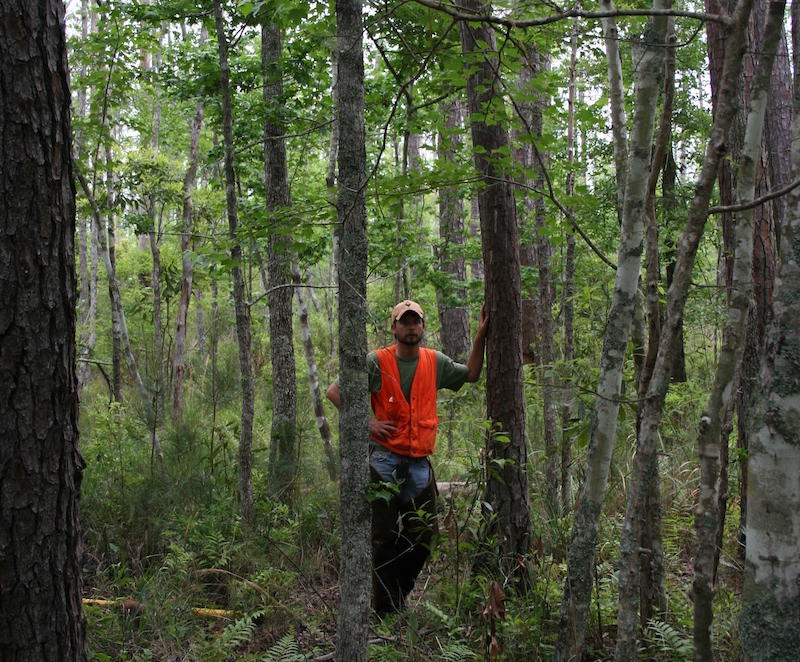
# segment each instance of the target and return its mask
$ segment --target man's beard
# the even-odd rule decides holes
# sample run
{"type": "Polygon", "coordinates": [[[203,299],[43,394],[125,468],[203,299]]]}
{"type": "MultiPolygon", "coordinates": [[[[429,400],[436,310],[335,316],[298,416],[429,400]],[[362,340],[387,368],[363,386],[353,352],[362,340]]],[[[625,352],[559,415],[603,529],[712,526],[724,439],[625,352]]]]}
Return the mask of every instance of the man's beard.
{"type": "Polygon", "coordinates": [[[422,335],[420,334],[410,339],[403,339],[396,337],[396,341],[401,344],[409,346],[413,346],[421,344],[422,335]]]}

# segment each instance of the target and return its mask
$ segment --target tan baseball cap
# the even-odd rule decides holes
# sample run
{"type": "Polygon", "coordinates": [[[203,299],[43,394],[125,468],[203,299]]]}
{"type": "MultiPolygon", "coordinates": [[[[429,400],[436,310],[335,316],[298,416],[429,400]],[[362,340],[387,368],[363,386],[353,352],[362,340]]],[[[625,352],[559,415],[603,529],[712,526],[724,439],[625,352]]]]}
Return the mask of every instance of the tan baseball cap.
{"type": "Polygon", "coordinates": [[[394,307],[391,318],[391,325],[394,325],[395,321],[403,316],[407,311],[415,312],[420,318],[424,319],[424,314],[422,309],[418,303],[410,300],[406,300],[399,303],[394,307]]]}

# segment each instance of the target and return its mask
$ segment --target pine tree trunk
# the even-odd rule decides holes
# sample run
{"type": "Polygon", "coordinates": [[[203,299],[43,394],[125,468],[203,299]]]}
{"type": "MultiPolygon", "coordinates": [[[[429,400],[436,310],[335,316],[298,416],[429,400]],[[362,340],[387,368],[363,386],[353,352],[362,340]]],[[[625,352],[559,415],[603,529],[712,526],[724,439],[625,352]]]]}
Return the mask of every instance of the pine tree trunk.
{"type": "MultiPolygon", "coordinates": [[[[478,194],[478,200],[485,271],[485,303],[490,323],[486,349],[487,379],[487,411],[492,427],[487,437],[487,478],[486,499],[493,509],[504,565],[509,572],[518,569],[517,559],[529,551],[531,542],[530,504],[527,477],[527,456],[522,354],[522,313],[519,241],[513,188],[500,163],[509,151],[509,140],[505,129],[502,87],[498,78],[495,31],[487,22],[476,25],[461,22],[460,27],[462,52],[472,71],[466,83],[476,170],[483,185],[478,194]]],[[[483,15],[487,8],[478,0],[467,0],[462,6],[483,15]]]]}
{"type": "Polygon", "coordinates": [[[0,472],[0,647],[2,659],[36,662],[79,662],[86,659],[86,623],[81,605],[82,581],[79,497],[84,464],[79,452],[76,359],[76,319],[75,208],[64,4],[59,1],[4,0],[0,7],[0,79],[3,83],[0,105],[0,277],[0,472]]]}
{"type": "Polygon", "coordinates": [[[369,482],[368,455],[370,415],[366,367],[367,333],[366,281],[368,244],[365,190],[366,182],[365,106],[362,3],[358,0],[336,0],[339,65],[338,117],[340,136],[338,159],[339,186],[337,204],[342,249],[339,275],[340,435],[340,500],[341,522],[340,587],[337,623],[337,643],[336,658],[338,662],[366,662],[372,569],[372,558],[370,541],[371,511],[366,498],[369,482]]]}
{"type": "Polygon", "coordinates": [[[238,211],[235,184],[233,126],[227,39],[220,0],[213,0],[221,76],[222,112],[226,193],[226,205],[229,229],[229,238],[232,243],[231,257],[235,264],[231,270],[241,377],[242,405],[238,471],[240,507],[243,520],[252,526],[254,519],[252,481],[252,451],[255,395],[250,323],[250,310],[247,304],[242,268],[242,250],[237,236],[238,224],[238,211]]]}
{"type": "MultiPolygon", "coordinates": [[[[274,230],[268,239],[269,305],[270,347],[273,383],[273,406],[271,428],[268,484],[269,492],[291,506],[293,502],[294,481],[297,471],[296,445],[297,437],[296,411],[297,407],[296,371],[293,338],[291,269],[290,236],[284,236],[279,221],[273,220],[274,230]]],[[[285,141],[280,113],[283,101],[283,91],[281,62],[281,33],[274,23],[269,22],[262,25],[262,53],[263,95],[266,111],[264,126],[264,140],[266,212],[279,212],[291,205],[289,190],[285,141]]]]}

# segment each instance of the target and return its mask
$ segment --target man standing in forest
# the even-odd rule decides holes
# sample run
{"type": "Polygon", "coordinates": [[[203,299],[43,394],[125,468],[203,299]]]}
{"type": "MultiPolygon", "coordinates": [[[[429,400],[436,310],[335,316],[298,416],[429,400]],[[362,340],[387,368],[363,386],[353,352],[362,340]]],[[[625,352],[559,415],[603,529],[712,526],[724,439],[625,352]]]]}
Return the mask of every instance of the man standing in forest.
{"type": "MultiPolygon", "coordinates": [[[[477,382],[482,371],[488,319],[483,305],[480,312],[478,327],[470,356],[466,365],[455,362],[443,353],[420,346],[425,327],[423,310],[417,302],[407,300],[395,305],[391,318],[391,328],[397,344],[370,353],[367,358],[372,409],[375,416],[370,422],[370,470],[373,482],[391,483],[390,498],[376,498],[372,502],[373,606],[379,617],[400,611],[429,555],[438,530],[436,514],[436,483],[429,458],[435,448],[438,418],[436,409],[437,391],[442,388],[457,390],[466,382],[477,382]]],[[[326,392],[326,396],[338,409],[340,395],[338,383],[334,382],[326,392]]]]}

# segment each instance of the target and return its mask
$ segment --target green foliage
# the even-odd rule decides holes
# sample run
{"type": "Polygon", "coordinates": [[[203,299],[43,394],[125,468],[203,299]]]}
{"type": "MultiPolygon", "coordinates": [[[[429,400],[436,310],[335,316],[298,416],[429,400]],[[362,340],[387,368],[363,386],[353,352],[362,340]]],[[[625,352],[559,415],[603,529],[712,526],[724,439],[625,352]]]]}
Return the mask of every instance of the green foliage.
{"type": "MultiPolygon", "coordinates": [[[[171,0],[156,3],[110,0],[95,7],[97,29],[82,38],[77,14],[68,17],[76,154],[105,222],[113,211],[117,225],[117,269],[131,342],[150,397],[171,393],[171,371],[155,359],[152,255],[136,246],[138,234],[160,233],[165,364],[171,360],[183,258],[179,241],[190,130],[199,100],[204,104],[190,257],[196,294],[190,309],[185,405],[179,424],[160,411],[158,430],[165,460],[157,460],[138,398],[126,383],[125,404],[108,404],[107,365],[111,360],[110,312],[101,263],[93,376],[81,396],[81,449],[87,465],[83,480],[82,514],[88,595],[134,600],[143,607],[135,613],[87,605],[91,660],[300,660],[331,652],[340,544],[338,486],[327,481],[298,335],[297,499],[294,510],[267,498],[272,380],[264,289],[259,272],[270,237],[281,236],[311,278],[322,307],[310,315],[322,389],[337,375],[335,295],[330,252],[338,215],[325,182],[334,112],[330,59],[336,20],[328,4],[252,0],[225,2],[233,93],[239,231],[233,238],[227,233],[222,161],[218,49],[208,4],[171,0]],[[244,269],[251,312],[257,394],[253,479],[257,525],[245,529],[238,516],[239,365],[229,275],[234,265],[244,269]],[[286,139],[292,206],[266,212],[262,141],[264,119],[280,120],[286,139]],[[274,20],[285,37],[279,67],[285,90],[279,104],[264,106],[259,24],[274,20]],[[192,610],[211,607],[228,611],[227,620],[204,622],[192,610]],[[245,255],[237,265],[230,254],[237,243],[245,255]],[[195,314],[204,313],[205,335],[195,314]],[[105,183],[113,182],[113,206],[105,183]]],[[[373,347],[391,342],[385,323],[395,299],[395,277],[405,272],[410,295],[425,307],[428,345],[439,347],[438,304],[467,305],[474,321],[486,287],[475,277],[464,285],[442,269],[443,250],[450,259],[481,260],[480,236],[469,236],[469,204],[478,191],[468,120],[444,136],[459,139],[447,159],[438,156],[449,102],[461,95],[472,67],[461,55],[458,26],[447,15],[415,4],[377,4],[365,12],[368,170],[369,306],[373,347]],[[438,194],[444,186],[456,191],[464,205],[464,246],[446,246],[439,232],[438,194]],[[420,159],[408,158],[412,135],[418,138],[420,159]]],[[[461,484],[441,505],[439,545],[405,612],[374,625],[381,642],[370,644],[370,660],[463,660],[492,658],[492,635],[499,660],[547,659],[553,650],[572,523],[571,513],[550,520],[544,515],[545,489],[541,388],[533,372],[525,384],[529,482],[534,538],[530,555],[519,559],[519,577],[505,576],[483,494],[488,473],[497,476],[503,460],[485,464],[486,440],[509,441],[487,422],[482,386],[440,394],[439,450],[433,459],[438,480],[461,484]],[[504,593],[505,618],[493,617],[494,634],[485,616],[494,582],[504,593]]],[[[498,34],[504,95],[472,117],[508,128],[512,144],[494,154],[509,178],[533,180],[533,173],[515,163],[516,150],[535,144],[547,160],[552,194],[605,256],[615,261],[619,238],[612,148],[608,136],[607,72],[599,27],[582,22],[579,38],[579,95],[575,108],[579,146],[572,166],[566,161],[568,28],[566,21],[523,33],[512,28],[498,34]],[[512,109],[535,101],[545,95],[543,136],[534,138],[512,109]],[[516,85],[532,38],[549,63],[526,89],[516,85]],[[568,202],[564,183],[570,170],[580,176],[568,202]]],[[[692,603],[688,599],[694,499],[699,480],[693,435],[710,381],[725,301],[716,279],[719,233],[709,227],[688,299],[684,330],[689,381],[673,385],[666,399],[660,449],[669,614],[650,624],[643,643],[662,660],[685,660],[692,603]]],[[[576,389],[570,422],[576,483],[587,460],[600,352],[613,290],[614,272],[579,241],[576,281],[574,358],[545,369],[576,389]]],[[[677,20],[680,66],[672,133],[681,172],[671,202],[659,192],[660,247],[665,265],[671,259],[710,124],[710,102],[696,77],[703,72],[707,52],[693,25],[677,20]]],[[[617,545],[635,447],[635,392],[629,355],[599,544],[587,642],[590,657],[607,658],[617,611],[617,545]]],[[[731,660],[737,652],[736,549],[724,551],[714,639],[731,660]]],[[[563,321],[563,272],[569,223],[553,200],[545,197],[545,234],[551,249],[555,320],[563,321]]],[[[630,47],[622,47],[627,107],[631,111],[635,62],[630,47]]],[[[518,19],[545,16],[545,6],[501,6],[495,10],[518,19]]],[[[645,19],[619,20],[622,44],[637,39],[645,19]]],[[[538,236],[520,203],[520,237],[531,244],[538,236]]],[[[368,498],[387,498],[393,486],[379,484],[368,498]]],[[[79,197],[79,223],[86,223],[91,207],[79,197]]],[[[525,286],[538,285],[538,268],[524,273],[525,286]]],[[[731,511],[725,540],[737,534],[731,511]]]]}
{"type": "Polygon", "coordinates": [[[667,623],[657,620],[651,620],[645,632],[644,641],[653,645],[662,659],[674,662],[687,662],[693,659],[693,647],[691,638],[679,632],[667,623]]]}

